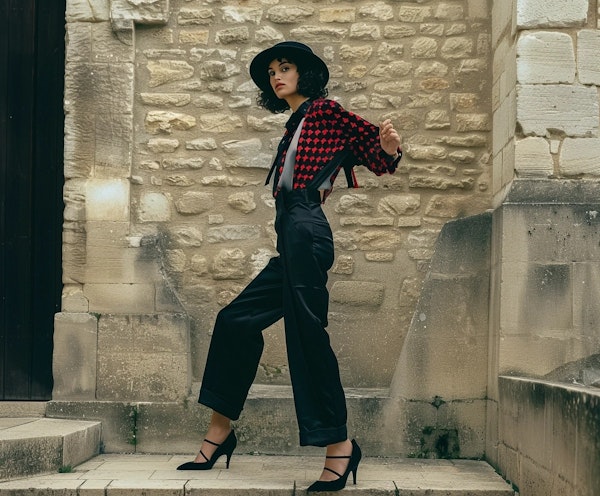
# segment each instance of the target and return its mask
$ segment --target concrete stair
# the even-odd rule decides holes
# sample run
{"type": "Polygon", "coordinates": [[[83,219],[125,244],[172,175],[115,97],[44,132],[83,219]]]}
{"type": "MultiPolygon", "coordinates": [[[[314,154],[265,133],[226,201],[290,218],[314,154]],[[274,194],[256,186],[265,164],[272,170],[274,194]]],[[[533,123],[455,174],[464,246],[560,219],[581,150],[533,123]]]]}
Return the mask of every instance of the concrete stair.
{"type": "MultiPolygon", "coordinates": [[[[220,459],[212,470],[203,472],[183,472],[175,470],[178,464],[189,460],[190,456],[172,455],[100,455],[78,466],[71,473],[60,473],[4,482],[0,482],[0,496],[42,495],[47,496],[285,496],[305,495],[305,490],[320,473],[323,461],[322,456],[287,456],[247,455],[234,453],[229,470],[225,469],[224,457],[220,459]]],[[[357,486],[349,484],[345,491],[352,495],[371,496],[516,496],[513,490],[486,462],[465,460],[430,460],[365,457],[359,466],[357,486]]]]}
{"type": "Polygon", "coordinates": [[[102,432],[100,422],[96,422],[29,417],[20,418],[9,417],[0,419],[0,480],[4,480],[30,476],[36,474],[48,472],[56,472],[61,469],[66,470],[91,458],[99,453],[102,432]]]}

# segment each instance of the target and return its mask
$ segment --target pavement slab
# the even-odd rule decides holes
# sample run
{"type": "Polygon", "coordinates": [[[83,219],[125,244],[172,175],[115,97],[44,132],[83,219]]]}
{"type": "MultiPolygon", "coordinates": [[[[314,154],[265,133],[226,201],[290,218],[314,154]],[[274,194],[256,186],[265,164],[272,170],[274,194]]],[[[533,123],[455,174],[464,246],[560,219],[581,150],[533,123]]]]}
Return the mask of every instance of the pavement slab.
{"type": "MultiPolygon", "coordinates": [[[[223,456],[210,471],[177,471],[176,466],[192,458],[180,455],[140,455],[102,454],[75,467],[71,472],[47,474],[0,483],[0,496],[118,496],[292,496],[305,493],[306,489],[321,472],[323,459],[315,456],[290,456],[234,455],[227,470],[223,456]]],[[[357,473],[357,486],[350,479],[345,491],[356,496],[515,496],[514,490],[484,461],[460,460],[434,460],[364,457],[357,473]]]]}

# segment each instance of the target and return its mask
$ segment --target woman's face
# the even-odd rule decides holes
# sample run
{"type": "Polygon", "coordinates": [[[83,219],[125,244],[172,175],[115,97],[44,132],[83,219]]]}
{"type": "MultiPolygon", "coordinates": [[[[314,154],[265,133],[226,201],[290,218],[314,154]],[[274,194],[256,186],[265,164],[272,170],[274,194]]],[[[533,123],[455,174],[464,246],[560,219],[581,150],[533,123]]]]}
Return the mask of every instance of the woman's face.
{"type": "Polygon", "coordinates": [[[297,94],[299,75],[297,65],[284,58],[275,59],[269,64],[268,69],[270,84],[276,96],[281,99],[285,99],[297,96],[297,94]]]}

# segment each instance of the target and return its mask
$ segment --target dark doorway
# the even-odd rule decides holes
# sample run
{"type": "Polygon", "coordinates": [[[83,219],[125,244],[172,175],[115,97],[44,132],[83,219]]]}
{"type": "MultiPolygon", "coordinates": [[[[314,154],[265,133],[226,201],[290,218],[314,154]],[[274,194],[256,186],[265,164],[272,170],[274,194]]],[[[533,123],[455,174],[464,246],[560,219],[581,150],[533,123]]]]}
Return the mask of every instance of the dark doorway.
{"type": "Polygon", "coordinates": [[[63,104],[65,37],[65,0],[0,0],[0,299],[0,400],[46,400],[51,398],[52,383],[53,316],[60,310],[63,164],[63,104]]]}

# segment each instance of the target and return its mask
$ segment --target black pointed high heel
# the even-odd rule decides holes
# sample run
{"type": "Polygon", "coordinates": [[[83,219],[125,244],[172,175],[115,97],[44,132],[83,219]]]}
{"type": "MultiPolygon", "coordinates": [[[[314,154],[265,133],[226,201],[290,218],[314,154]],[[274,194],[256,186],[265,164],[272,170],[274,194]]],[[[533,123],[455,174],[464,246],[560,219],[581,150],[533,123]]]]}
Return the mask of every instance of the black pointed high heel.
{"type": "Polygon", "coordinates": [[[237,440],[233,429],[223,443],[219,444],[213,442],[207,439],[203,440],[217,448],[209,460],[200,449],[200,454],[205,458],[206,462],[187,462],[177,467],[177,470],[208,470],[212,468],[219,457],[226,454],[226,468],[229,469],[230,460],[233,452],[237,444],[237,440]]]}
{"type": "Polygon", "coordinates": [[[360,448],[354,439],[352,441],[352,452],[350,456],[328,456],[325,458],[348,458],[349,462],[345,472],[341,474],[324,466],[324,469],[337,475],[339,478],[332,481],[317,481],[307,488],[307,492],[339,491],[345,487],[350,471],[353,475],[353,482],[356,486],[356,481],[357,469],[362,456],[362,453],[360,448]]]}

